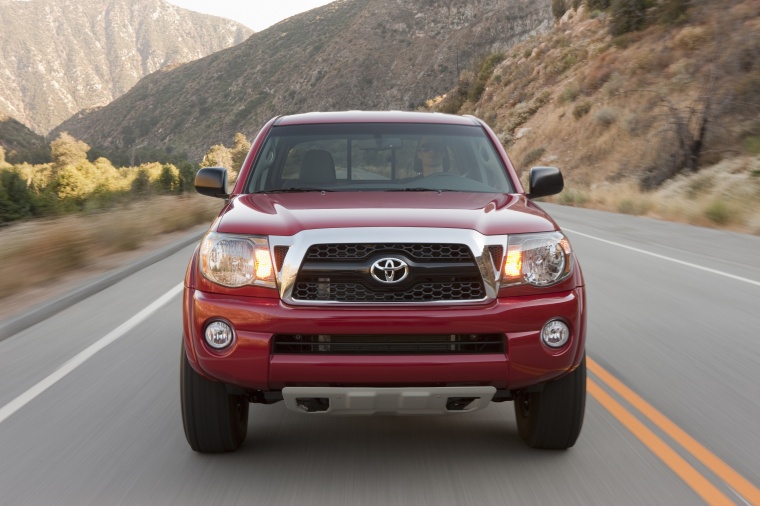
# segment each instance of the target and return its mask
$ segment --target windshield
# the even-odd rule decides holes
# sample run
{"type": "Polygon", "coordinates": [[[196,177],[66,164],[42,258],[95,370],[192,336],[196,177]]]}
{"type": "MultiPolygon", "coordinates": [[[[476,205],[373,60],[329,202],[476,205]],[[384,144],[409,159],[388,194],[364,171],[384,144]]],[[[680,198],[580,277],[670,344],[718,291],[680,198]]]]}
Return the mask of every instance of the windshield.
{"type": "Polygon", "coordinates": [[[274,126],[260,152],[246,184],[246,192],[251,193],[322,191],[458,191],[465,192],[510,193],[514,191],[502,160],[482,128],[474,126],[427,124],[353,123],[286,126],[274,126]]]}

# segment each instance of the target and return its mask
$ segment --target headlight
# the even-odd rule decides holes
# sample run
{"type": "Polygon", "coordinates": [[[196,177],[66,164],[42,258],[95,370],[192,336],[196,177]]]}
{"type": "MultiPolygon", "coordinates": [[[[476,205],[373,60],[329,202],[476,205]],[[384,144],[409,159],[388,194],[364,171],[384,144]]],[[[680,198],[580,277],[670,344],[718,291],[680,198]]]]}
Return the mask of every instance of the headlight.
{"type": "Polygon", "coordinates": [[[202,274],[212,282],[228,287],[240,287],[246,285],[253,285],[271,287],[276,287],[272,260],[267,239],[262,237],[243,236],[215,233],[211,232],[204,237],[200,249],[200,261],[202,274]]]}
{"type": "Polygon", "coordinates": [[[571,272],[571,256],[572,252],[569,241],[559,232],[513,235],[509,236],[507,252],[502,271],[502,286],[512,286],[524,284],[540,287],[550,286],[565,279],[571,272]]]}

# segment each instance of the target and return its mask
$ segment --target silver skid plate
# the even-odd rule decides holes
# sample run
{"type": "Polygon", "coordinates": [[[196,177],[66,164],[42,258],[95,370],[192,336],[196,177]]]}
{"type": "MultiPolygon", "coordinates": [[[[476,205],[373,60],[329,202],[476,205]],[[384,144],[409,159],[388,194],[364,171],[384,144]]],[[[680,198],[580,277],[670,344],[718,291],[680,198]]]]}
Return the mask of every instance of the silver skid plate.
{"type": "Polygon", "coordinates": [[[358,388],[310,387],[285,387],[282,392],[286,406],[291,410],[313,414],[328,415],[346,414],[363,415],[406,415],[445,414],[471,412],[484,408],[489,404],[496,391],[495,387],[485,386],[478,387],[398,388],[358,388]],[[309,409],[319,405],[318,411],[309,409]]]}

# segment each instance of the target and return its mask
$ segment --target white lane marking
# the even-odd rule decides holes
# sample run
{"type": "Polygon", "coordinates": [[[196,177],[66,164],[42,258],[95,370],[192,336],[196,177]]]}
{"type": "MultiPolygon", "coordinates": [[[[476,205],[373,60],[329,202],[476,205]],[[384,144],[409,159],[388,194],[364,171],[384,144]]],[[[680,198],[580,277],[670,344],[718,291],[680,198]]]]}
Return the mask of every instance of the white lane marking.
{"type": "Polygon", "coordinates": [[[183,290],[182,282],[167,292],[141,311],[68,361],[55,371],[9,403],[0,409],[0,424],[28,403],[73,371],[98,352],[125,334],[144,321],[183,290]]]}
{"type": "Polygon", "coordinates": [[[676,263],[729,278],[754,285],[760,286],[760,282],[721,271],[713,269],[659,254],[622,244],[585,234],[568,228],[562,227],[563,230],[585,237],[633,251],[676,263]]]}

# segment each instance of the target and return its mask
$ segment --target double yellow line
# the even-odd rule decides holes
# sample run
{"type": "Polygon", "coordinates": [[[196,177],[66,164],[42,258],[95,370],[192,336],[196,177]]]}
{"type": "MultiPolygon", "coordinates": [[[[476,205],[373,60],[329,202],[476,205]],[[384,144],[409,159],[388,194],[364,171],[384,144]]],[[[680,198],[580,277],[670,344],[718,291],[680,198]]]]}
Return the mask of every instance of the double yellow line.
{"type": "MultiPolygon", "coordinates": [[[[722,480],[747,502],[754,506],[760,506],[760,490],[635,393],[608,372],[593,360],[587,357],[587,368],[604,384],[635,408],[651,422],[680,445],[703,465],[722,480]]],[[[603,389],[592,379],[588,377],[587,384],[588,393],[607,410],[710,505],[731,505],[737,504],[720,490],[653,432],[603,389]]]]}

